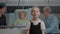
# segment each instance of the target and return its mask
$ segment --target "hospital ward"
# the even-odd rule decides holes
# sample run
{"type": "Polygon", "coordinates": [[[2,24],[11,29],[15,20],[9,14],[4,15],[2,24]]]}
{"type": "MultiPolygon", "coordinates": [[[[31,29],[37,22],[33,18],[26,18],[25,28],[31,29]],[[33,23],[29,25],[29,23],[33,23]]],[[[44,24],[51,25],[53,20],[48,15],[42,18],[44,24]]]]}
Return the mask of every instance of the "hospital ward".
{"type": "Polygon", "coordinates": [[[0,34],[60,34],[60,0],[0,0],[0,34]]]}

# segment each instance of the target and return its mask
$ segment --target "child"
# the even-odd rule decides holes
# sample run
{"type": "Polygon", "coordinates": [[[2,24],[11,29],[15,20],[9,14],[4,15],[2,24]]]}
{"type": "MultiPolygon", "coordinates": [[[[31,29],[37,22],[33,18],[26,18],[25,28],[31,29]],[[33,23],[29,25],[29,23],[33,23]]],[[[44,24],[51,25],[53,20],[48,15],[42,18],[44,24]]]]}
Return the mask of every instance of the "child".
{"type": "Polygon", "coordinates": [[[40,11],[38,10],[41,10],[37,7],[33,7],[31,13],[31,14],[33,18],[34,19],[30,20],[30,22],[27,27],[28,28],[27,33],[28,34],[45,34],[45,26],[44,22],[40,20],[39,15],[40,17],[40,11]]]}
{"type": "Polygon", "coordinates": [[[14,26],[26,26],[26,25],[28,22],[27,18],[26,20],[26,15],[25,10],[21,10],[18,14],[18,17],[20,18],[17,18],[14,24],[14,26]]]}

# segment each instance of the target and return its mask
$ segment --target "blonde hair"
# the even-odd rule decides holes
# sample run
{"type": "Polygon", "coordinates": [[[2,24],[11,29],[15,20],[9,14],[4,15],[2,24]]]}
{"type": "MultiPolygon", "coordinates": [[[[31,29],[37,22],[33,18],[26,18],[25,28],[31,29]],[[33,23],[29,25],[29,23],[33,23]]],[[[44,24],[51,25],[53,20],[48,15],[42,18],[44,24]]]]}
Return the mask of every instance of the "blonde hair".
{"type": "Polygon", "coordinates": [[[22,13],[21,12],[25,13],[25,17],[26,15],[26,13],[24,9],[20,10],[20,12],[18,14],[22,13]]]}
{"type": "Polygon", "coordinates": [[[25,11],[26,10],[22,9],[18,12],[21,13],[21,12],[25,13],[25,11]]]}
{"type": "Polygon", "coordinates": [[[45,10],[43,9],[48,10],[48,12],[51,12],[51,8],[47,6],[42,9],[45,10]]]}
{"type": "Polygon", "coordinates": [[[41,9],[37,6],[33,6],[32,9],[33,11],[34,8],[38,8],[39,12],[40,10],[41,9]]]}

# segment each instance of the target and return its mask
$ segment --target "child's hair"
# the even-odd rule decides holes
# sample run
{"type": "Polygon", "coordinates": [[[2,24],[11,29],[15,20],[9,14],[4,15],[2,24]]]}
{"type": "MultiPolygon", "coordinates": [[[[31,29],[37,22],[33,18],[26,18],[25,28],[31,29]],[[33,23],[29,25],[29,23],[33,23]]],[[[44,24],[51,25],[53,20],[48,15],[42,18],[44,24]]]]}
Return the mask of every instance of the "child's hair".
{"type": "Polygon", "coordinates": [[[40,10],[39,6],[33,6],[31,12],[34,8],[38,8],[39,10],[40,12],[40,10]]]}

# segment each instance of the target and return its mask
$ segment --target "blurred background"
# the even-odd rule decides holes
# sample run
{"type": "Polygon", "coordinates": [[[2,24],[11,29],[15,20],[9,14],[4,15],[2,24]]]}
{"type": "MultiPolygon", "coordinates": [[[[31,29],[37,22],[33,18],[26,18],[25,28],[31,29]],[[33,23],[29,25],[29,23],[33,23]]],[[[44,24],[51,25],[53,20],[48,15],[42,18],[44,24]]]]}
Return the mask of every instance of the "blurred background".
{"type": "MultiPolygon", "coordinates": [[[[60,30],[60,0],[0,0],[0,3],[5,3],[6,5],[6,14],[5,12],[6,16],[7,20],[6,18],[8,26],[12,26],[13,23],[17,17],[15,16],[17,16],[16,13],[18,11],[21,9],[25,9],[27,14],[29,14],[25,16],[29,19],[31,19],[32,18],[30,14],[30,13],[32,6],[39,6],[41,9],[41,17],[42,15],[42,14],[43,10],[42,12],[43,7],[47,6],[51,7],[52,11],[52,14],[55,14],[57,16],[58,20],[59,24],[58,22],[59,26],[59,30],[60,30]]],[[[12,30],[11,29],[10,32],[8,32],[9,34],[12,30]]],[[[43,17],[40,18],[43,19],[43,17]]],[[[22,30],[21,28],[20,32],[22,30]]],[[[5,30],[4,32],[6,33],[5,30]]],[[[22,25],[21,27],[23,27],[22,25]]],[[[0,31],[2,32],[2,30],[0,31]]],[[[10,30],[6,30],[8,31],[10,30]]],[[[24,25],[24,27],[25,27],[25,26],[24,25]]],[[[15,30],[13,30],[13,31],[14,31],[15,30]]],[[[17,31],[16,30],[16,32],[17,32],[17,31]]],[[[13,33],[13,32],[12,31],[12,33],[13,33]]],[[[3,34],[4,33],[2,33],[2,34],[3,34]]],[[[59,32],[60,32],[60,31],[59,31],[59,32]]]]}

